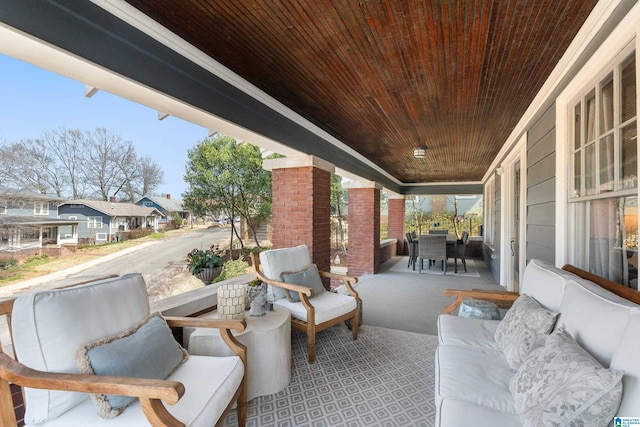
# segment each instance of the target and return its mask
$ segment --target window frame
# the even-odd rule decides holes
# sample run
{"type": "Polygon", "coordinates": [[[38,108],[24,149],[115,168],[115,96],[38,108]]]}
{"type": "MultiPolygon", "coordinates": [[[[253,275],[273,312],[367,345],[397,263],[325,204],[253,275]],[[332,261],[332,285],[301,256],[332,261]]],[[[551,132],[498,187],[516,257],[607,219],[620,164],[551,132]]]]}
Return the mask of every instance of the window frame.
{"type": "Polygon", "coordinates": [[[88,216],[87,219],[87,228],[90,229],[102,229],[104,225],[103,218],[102,216],[88,216]]]}
{"type": "Polygon", "coordinates": [[[35,201],[34,204],[34,215],[39,216],[45,216],[49,215],[49,202],[35,201]]]}

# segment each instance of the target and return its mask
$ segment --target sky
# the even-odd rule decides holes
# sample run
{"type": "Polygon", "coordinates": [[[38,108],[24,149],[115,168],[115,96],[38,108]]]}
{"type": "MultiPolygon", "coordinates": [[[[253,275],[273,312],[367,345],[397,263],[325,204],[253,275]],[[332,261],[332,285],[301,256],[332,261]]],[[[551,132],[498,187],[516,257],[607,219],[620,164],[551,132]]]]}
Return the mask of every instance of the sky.
{"type": "Polygon", "coordinates": [[[150,155],[164,172],[164,183],[155,191],[159,194],[171,194],[172,198],[180,198],[187,186],[183,179],[188,150],[208,136],[208,129],[171,116],[159,121],[157,111],[100,90],[90,98],[86,98],[84,84],[59,75],[5,55],[0,55],[0,143],[12,143],[27,138],[35,139],[42,136],[45,132],[60,128],[88,131],[103,127],[133,143],[139,156],[150,155]]]}

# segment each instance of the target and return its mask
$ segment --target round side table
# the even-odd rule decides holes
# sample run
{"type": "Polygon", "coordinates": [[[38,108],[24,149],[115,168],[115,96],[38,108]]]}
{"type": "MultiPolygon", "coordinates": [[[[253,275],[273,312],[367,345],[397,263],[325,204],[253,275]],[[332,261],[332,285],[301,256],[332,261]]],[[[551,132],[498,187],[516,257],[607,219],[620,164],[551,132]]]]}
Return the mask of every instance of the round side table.
{"type": "Polygon", "coordinates": [[[500,320],[501,318],[500,312],[496,304],[488,301],[473,299],[464,299],[460,306],[458,316],[461,317],[482,319],[495,320],[500,320]]]}
{"type": "MultiPolygon", "coordinates": [[[[291,331],[290,312],[283,308],[275,306],[272,311],[268,311],[262,316],[250,316],[249,311],[245,311],[246,329],[240,333],[232,332],[234,336],[243,344],[247,346],[248,371],[248,383],[247,396],[248,400],[261,396],[277,393],[287,387],[291,378],[291,331]]],[[[196,328],[189,338],[188,345],[188,353],[195,355],[218,356],[229,356],[234,355],[223,341],[218,329],[204,328],[196,328]]],[[[212,312],[201,317],[217,318],[217,312],[212,312]]]]}

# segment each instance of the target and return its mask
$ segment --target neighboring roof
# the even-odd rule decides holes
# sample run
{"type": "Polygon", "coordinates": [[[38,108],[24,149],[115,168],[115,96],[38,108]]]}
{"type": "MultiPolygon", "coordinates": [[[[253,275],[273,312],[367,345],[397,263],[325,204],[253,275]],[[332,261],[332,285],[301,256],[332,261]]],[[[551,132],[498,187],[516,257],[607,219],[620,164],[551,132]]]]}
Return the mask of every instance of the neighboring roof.
{"type": "Polygon", "coordinates": [[[46,201],[57,202],[62,202],[68,199],[60,197],[53,195],[48,195],[25,190],[6,187],[0,185],[0,199],[22,199],[46,201]]]}
{"type": "Polygon", "coordinates": [[[49,225],[53,226],[72,225],[78,225],[78,220],[61,219],[45,217],[33,216],[0,215],[0,227],[7,227],[21,225],[49,225]]]}
{"type": "Polygon", "coordinates": [[[132,217],[153,216],[151,215],[161,216],[165,216],[155,208],[140,206],[133,203],[114,202],[83,199],[62,202],[59,206],[70,205],[76,205],[81,204],[94,209],[109,216],[132,217]]]}
{"type": "Polygon", "coordinates": [[[169,199],[165,197],[159,196],[143,196],[138,202],[144,199],[148,199],[164,209],[169,212],[175,212],[186,211],[183,207],[183,203],[182,199],[172,199],[174,198],[169,199]]]}

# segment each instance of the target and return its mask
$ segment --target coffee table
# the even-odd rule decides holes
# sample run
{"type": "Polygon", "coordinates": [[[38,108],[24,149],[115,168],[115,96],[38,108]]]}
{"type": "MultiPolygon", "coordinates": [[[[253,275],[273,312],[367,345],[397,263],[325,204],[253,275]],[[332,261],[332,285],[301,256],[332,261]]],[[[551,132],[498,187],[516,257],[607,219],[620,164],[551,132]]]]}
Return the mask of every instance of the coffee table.
{"type": "MultiPolygon", "coordinates": [[[[248,381],[247,396],[248,400],[261,396],[277,393],[287,387],[291,378],[291,324],[289,311],[283,308],[275,306],[272,311],[267,311],[264,316],[250,316],[249,311],[245,311],[246,328],[242,333],[232,333],[241,343],[247,346],[248,371],[247,375],[248,381]]],[[[224,342],[217,329],[203,328],[196,328],[189,338],[188,345],[188,354],[212,356],[230,356],[234,355],[224,342]]],[[[217,318],[217,312],[214,311],[200,317],[217,318]]]]}

